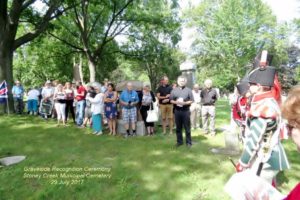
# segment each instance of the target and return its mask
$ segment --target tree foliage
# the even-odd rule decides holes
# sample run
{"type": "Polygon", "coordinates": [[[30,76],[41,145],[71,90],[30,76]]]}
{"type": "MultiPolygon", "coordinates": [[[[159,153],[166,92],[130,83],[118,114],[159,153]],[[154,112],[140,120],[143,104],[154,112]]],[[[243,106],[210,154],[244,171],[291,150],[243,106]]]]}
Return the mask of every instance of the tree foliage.
{"type": "Polygon", "coordinates": [[[195,58],[197,62],[199,74],[199,78],[203,81],[206,77],[210,77],[214,80],[216,85],[222,89],[232,90],[238,78],[242,78],[246,71],[252,67],[252,62],[255,56],[263,49],[268,49],[275,57],[274,63],[277,67],[288,59],[286,41],[287,40],[286,27],[282,26],[277,26],[276,19],[272,13],[270,8],[260,0],[203,0],[200,5],[190,10],[186,14],[186,20],[190,21],[189,25],[197,28],[199,36],[194,42],[193,49],[196,53],[195,58]]]}
{"type": "MultiPolygon", "coordinates": [[[[0,3],[0,80],[6,80],[8,83],[8,88],[11,89],[13,82],[13,55],[16,50],[23,45],[35,39],[36,38],[47,29],[51,21],[59,16],[63,13],[69,8],[64,7],[61,1],[57,0],[47,0],[43,1],[45,7],[43,11],[41,12],[34,8],[33,4],[37,1],[35,0],[1,0],[0,3]],[[19,27],[24,27],[20,34],[19,27]]],[[[9,93],[10,105],[12,109],[12,97],[9,93]]]]}
{"type": "Polygon", "coordinates": [[[14,77],[19,80],[26,86],[39,86],[43,84],[47,80],[58,80],[62,82],[71,81],[73,78],[73,65],[72,60],[74,51],[72,51],[64,45],[52,38],[45,37],[45,35],[37,39],[30,43],[30,45],[26,45],[16,51],[14,61],[14,77]]]}
{"type": "Polygon", "coordinates": [[[180,22],[177,16],[178,12],[177,5],[174,1],[170,3],[166,1],[147,1],[144,5],[146,9],[139,11],[138,10],[133,14],[140,19],[129,28],[130,35],[128,35],[128,42],[123,46],[122,50],[126,57],[136,62],[138,67],[137,70],[146,73],[150,81],[152,88],[156,88],[162,75],[167,75],[172,81],[179,75],[179,65],[183,60],[184,56],[178,51],[176,46],[180,39],[180,22]]]}

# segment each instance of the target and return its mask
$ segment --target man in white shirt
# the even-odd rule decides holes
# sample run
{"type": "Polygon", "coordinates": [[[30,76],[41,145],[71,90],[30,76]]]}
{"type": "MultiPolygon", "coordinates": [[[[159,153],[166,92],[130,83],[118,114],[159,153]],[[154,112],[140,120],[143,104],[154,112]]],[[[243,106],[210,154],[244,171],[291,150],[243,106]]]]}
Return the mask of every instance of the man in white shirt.
{"type": "Polygon", "coordinates": [[[190,109],[191,113],[191,125],[192,129],[195,129],[200,128],[200,123],[199,125],[200,120],[201,110],[201,99],[200,95],[201,91],[199,90],[200,88],[198,84],[195,84],[192,91],[193,95],[194,101],[191,105],[190,109]]]}
{"type": "Polygon", "coordinates": [[[45,86],[42,90],[42,101],[41,99],[42,108],[43,112],[41,113],[44,118],[47,119],[49,114],[50,117],[52,113],[53,102],[54,90],[54,89],[51,84],[51,81],[47,81],[45,84],[45,86]],[[47,104],[43,108],[43,103],[47,104]]]}
{"type": "Polygon", "coordinates": [[[42,100],[46,101],[48,100],[52,101],[53,99],[54,92],[54,88],[51,85],[51,81],[47,81],[44,88],[42,90],[42,100]]]}

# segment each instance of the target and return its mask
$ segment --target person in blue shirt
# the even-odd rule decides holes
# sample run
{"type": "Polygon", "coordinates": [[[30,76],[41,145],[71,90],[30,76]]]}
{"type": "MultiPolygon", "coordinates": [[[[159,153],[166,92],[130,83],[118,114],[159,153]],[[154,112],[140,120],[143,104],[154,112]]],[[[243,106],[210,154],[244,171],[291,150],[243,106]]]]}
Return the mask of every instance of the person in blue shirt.
{"type": "Polygon", "coordinates": [[[133,91],[133,86],[131,82],[128,82],[126,86],[128,87],[126,89],[122,91],[120,98],[120,103],[122,106],[122,118],[125,123],[125,127],[127,135],[125,136],[131,136],[129,129],[129,125],[131,122],[131,124],[133,135],[136,135],[136,130],[137,112],[136,105],[138,104],[139,100],[139,98],[137,93],[134,89],[133,91]]]}
{"type": "Polygon", "coordinates": [[[14,109],[15,113],[20,114],[24,113],[23,112],[23,107],[24,109],[23,102],[24,90],[23,86],[22,86],[20,81],[17,80],[15,83],[15,84],[12,89],[12,91],[14,102],[14,109]]]}

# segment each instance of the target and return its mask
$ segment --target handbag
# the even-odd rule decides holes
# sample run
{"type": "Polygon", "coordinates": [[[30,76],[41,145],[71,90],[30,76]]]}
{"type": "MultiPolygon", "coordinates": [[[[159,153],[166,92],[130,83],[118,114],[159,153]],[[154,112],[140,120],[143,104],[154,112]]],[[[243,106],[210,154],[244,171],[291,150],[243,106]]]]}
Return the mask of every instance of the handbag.
{"type": "Polygon", "coordinates": [[[150,105],[150,109],[147,111],[147,115],[146,122],[157,122],[158,120],[158,113],[156,109],[155,111],[152,107],[152,103],[150,105]]]}

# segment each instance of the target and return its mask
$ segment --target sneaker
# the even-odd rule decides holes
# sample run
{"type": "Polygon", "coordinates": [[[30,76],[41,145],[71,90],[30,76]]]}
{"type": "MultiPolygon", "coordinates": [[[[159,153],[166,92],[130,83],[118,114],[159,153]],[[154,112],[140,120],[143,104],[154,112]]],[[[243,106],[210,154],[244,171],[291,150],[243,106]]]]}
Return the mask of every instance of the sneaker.
{"type": "Polygon", "coordinates": [[[99,133],[98,131],[96,135],[99,136],[103,134],[102,130],[101,132],[100,130],[99,133]]]}

